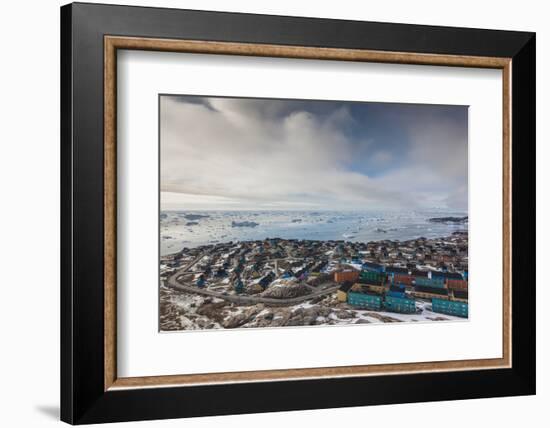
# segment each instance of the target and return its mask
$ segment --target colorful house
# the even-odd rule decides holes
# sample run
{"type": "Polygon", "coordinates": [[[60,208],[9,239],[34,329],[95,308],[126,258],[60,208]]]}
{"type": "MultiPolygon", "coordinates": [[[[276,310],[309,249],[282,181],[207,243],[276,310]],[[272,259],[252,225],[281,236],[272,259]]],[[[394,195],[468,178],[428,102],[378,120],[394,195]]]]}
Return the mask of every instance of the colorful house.
{"type": "Polygon", "coordinates": [[[438,298],[448,300],[448,291],[446,288],[436,287],[431,287],[419,285],[415,285],[412,295],[417,298],[428,299],[438,298]]]}
{"type": "Polygon", "coordinates": [[[275,279],[275,275],[271,272],[265,276],[263,278],[262,277],[258,283],[263,289],[267,288],[270,283],[275,279]]]}
{"type": "Polygon", "coordinates": [[[449,300],[445,300],[438,298],[434,298],[432,301],[432,311],[438,313],[461,317],[468,318],[468,303],[460,301],[449,300]]]}
{"type": "Polygon", "coordinates": [[[339,288],[337,292],[337,297],[338,301],[343,302],[347,302],[348,297],[347,296],[349,291],[352,287],[352,283],[350,282],[344,282],[339,288]]]}
{"type": "Polygon", "coordinates": [[[468,282],[464,280],[460,279],[448,279],[447,282],[447,286],[449,289],[460,290],[467,290],[468,288],[468,282]]]}
{"type": "Polygon", "coordinates": [[[399,284],[407,286],[412,287],[415,278],[413,276],[409,275],[398,274],[394,274],[392,279],[392,283],[395,284],[399,284]]]}
{"type": "Polygon", "coordinates": [[[294,276],[294,273],[291,271],[287,269],[281,276],[281,278],[286,279],[290,278],[294,276]]]}
{"type": "Polygon", "coordinates": [[[334,277],[334,281],[338,283],[341,283],[345,281],[349,281],[353,282],[357,280],[359,277],[359,272],[355,270],[351,270],[347,271],[335,272],[334,277]]]}
{"type": "Polygon", "coordinates": [[[364,283],[355,283],[352,288],[353,291],[365,290],[380,294],[384,293],[386,290],[386,286],[387,285],[378,283],[374,284],[364,283]]]}
{"type": "Polygon", "coordinates": [[[202,274],[196,279],[195,283],[197,287],[202,288],[205,286],[206,280],[205,276],[206,275],[202,274]]]}
{"type": "Polygon", "coordinates": [[[435,278],[419,277],[415,277],[415,284],[416,286],[420,286],[436,288],[445,288],[445,279],[441,277],[435,278]]]}
{"type": "Polygon", "coordinates": [[[386,282],[387,277],[385,273],[376,272],[374,271],[362,270],[360,274],[359,275],[359,282],[367,284],[382,284],[386,282]]]}
{"type": "Polygon", "coordinates": [[[451,279],[455,279],[462,280],[463,278],[461,274],[455,272],[437,271],[432,271],[431,274],[431,278],[434,279],[438,279],[440,278],[444,280],[451,279]]]}
{"type": "Polygon", "coordinates": [[[386,293],[386,296],[398,297],[402,297],[402,298],[406,297],[405,291],[406,287],[402,285],[392,285],[386,293]]]}
{"type": "Polygon", "coordinates": [[[402,296],[392,295],[386,293],[384,305],[385,309],[392,312],[405,313],[416,313],[416,307],[415,300],[413,299],[402,296]]]}
{"type": "Polygon", "coordinates": [[[244,288],[244,287],[243,283],[240,278],[237,278],[233,283],[234,288],[236,293],[241,294],[244,288]]]}
{"type": "Polygon", "coordinates": [[[365,309],[372,310],[380,310],[382,307],[382,296],[378,294],[366,292],[359,293],[358,292],[351,291],[347,293],[347,301],[350,305],[365,309]]]}
{"type": "Polygon", "coordinates": [[[364,262],[362,266],[362,269],[365,271],[376,272],[380,273],[384,272],[384,266],[376,263],[368,262],[364,262]]]}
{"type": "Polygon", "coordinates": [[[396,275],[408,275],[409,273],[408,269],[406,268],[395,266],[388,266],[385,268],[385,272],[389,275],[393,276],[396,275]]]}

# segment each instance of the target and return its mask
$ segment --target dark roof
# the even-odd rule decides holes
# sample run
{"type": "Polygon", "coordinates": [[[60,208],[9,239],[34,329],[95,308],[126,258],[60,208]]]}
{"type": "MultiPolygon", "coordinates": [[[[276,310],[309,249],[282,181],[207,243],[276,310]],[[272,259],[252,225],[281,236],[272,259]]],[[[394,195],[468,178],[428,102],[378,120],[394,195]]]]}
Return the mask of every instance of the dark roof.
{"type": "Polygon", "coordinates": [[[380,280],[383,278],[379,278],[379,280],[377,280],[369,278],[363,278],[359,277],[356,282],[362,284],[371,285],[375,285],[379,286],[383,285],[382,281],[380,280]]]}
{"type": "Polygon", "coordinates": [[[275,276],[271,271],[270,273],[260,279],[259,282],[261,285],[265,285],[268,284],[274,280],[275,276]]]}
{"type": "Polygon", "coordinates": [[[360,289],[362,290],[355,290],[349,291],[358,294],[373,296],[377,297],[381,297],[381,294],[365,289],[360,289]]]}
{"type": "Polygon", "coordinates": [[[418,292],[429,293],[443,295],[448,295],[448,293],[447,289],[443,288],[432,287],[426,286],[419,285],[415,286],[414,290],[418,292]]]}
{"type": "Polygon", "coordinates": [[[393,273],[404,274],[408,274],[408,269],[400,267],[397,267],[389,266],[385,269],[387,273],[393,273]]]}
{"type": "Polygon", "coordinates": [[[413,270],[412,271],[412,276],[422,277],[426,277],[428,276],[428,272],[427,271],[415,270],[417,269],[413,270]]]}
{"type": "Polygon", "coordinates": [[[464,290],[453,290],[453,293],[454,297],[462,299],[468,299],[468,291],[464,290]]]}
{"type": "Polygon", "coordinates": [[[349,281],[346,281],[342,283],[342,284],[339,288],[339,290],[344,292],[348,292],[353,285],[353,283],[349,281]]]}
{"type": "Polygon", "coordinates": [[[394,285],[390,286],[390,291],[399,292],[404,292],[404,291],[406,287],[401,285],[394,285]]]}
{"type": "Polygon", "coordinates": [[[454,279],[463,279],[462,275],[458,273],[454,272],[448,272],[432,271],[432,278],[437,278],[437,277],[441,278],[454,279]]]}
{"type": "Polygon", "coordinates": [[[369,267],[378,269],[382,268],[382,265],[375,263],[366,261],[362,263],[364,264],[362,265],[369,267]]]}

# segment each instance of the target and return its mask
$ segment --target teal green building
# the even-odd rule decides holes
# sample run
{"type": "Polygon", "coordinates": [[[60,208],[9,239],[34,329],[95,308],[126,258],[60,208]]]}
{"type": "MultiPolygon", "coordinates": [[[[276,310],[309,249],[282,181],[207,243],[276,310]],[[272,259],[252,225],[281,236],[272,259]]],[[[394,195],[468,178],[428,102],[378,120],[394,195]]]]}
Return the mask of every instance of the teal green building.
{"type": "Polygon", "coordinates": [[[434,312],[461,317],[468,318],[468,303],[464,302],[432,298],[432,311],[434,312]]]}
{"type": "Polygon", "coordinates": [[[445,282],[444,278],[433,278],[419,277],[415,277],[415,284],[417,285],[430,287],[441,288],[445,288],[445,282]]]}
{"type": "Polygon", "coordinates": [[[362,270],[359,277],[359,282],[365,283],[376,284],[381,284],[386,282],[387,276],[385,273],[376,272],[374,271],[362,270]]]}
{"type": "Polygon", "coordinates": [[[400,313],[416,313],[416,307],[415,300],[410,298],[397,296],[396,295],[386,294],[384,306],[387,311],[395,312],[400,313]]]}
{"type": "Polygon", "coordinates": [[[372,310],[380,310],[382,307],[382,296],[372,293],[359,293],[350,291],[347,295],[347,301],[350,305],[365,309],[372,310]]]}

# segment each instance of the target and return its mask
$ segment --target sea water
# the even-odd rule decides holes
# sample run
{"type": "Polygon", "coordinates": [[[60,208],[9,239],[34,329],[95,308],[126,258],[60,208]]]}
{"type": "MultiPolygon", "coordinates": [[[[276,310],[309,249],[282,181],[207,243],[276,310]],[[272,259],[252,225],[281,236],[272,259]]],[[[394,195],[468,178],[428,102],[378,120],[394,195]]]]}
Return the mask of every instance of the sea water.
{"type": "Polygon", "coordinates": [[[467,223],[449,223],[429,222],[428,218],[439,217],[462,217],[468,214],[462,211],[435,210],[429,211],[390,212],[374,211],[370,212],[332,211],[160,211],[160,250],[162,255],[178,252],[184,247],[191,248],[209,244],[233,241],[262,240],[268,238],[315,240],[342,240],[354,242],[364,242],[386,240],[409,240],[421,237],[430,238],[448,236],[454,232],[467,230],[467,223]]]}

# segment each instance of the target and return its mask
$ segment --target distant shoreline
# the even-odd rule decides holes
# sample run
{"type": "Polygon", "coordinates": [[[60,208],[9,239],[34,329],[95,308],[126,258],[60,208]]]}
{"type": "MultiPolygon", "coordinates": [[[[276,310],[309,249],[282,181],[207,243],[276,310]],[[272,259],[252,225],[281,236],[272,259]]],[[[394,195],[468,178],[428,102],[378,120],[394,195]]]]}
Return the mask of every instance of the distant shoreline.
{"type": "Polygon", "coordinates": [[[326,240],[304,239],[293,238],[267,237],[263,239],[237,240],[230,240],[222,242],[208,243],[192,247],[183,247],[181,250],[159,256],[162,260],[163,257],[170,257],[182,252],[184,249],[195,250],[207,247],[211,247],[219,245],[223,245],[231,243],[234,244],[258,242],[273,240],[277,240],[293,242],[328,242],[333,243],[336,245],[348,242],[350,243],[367,245],[368,244],[397,243],[404,243],[421,240],[439,240],[453,237],[453,235],[469,235],[468,229],[463,230],[458,230],[448,235],[429,237],[419,236],[415,238],[399,240],[400,239],[385,239],[364,241],[352,241],[344,239],[334,240],[330,239],[326,240]]]}
{"type": "Polygon", "coordinates": [[[228,242],[246,242],[270,238],[321,241],[333,241],[363,243],[386,240],[391,241],[405,241],[421,237],[432,238],[447,236],[456,231],[467,231],[469,218],[459,211],[433,211],[425,212],[411,211],[399,213],[392,212],[358,211],[351,212],[337,211],[287,211],[283,210],[246,212],[240,211],[192,211],[161,212],[159,226],[161,251],[162,255],[175,254],[183,247],[195,248],[200,246],[228,242]]]}

